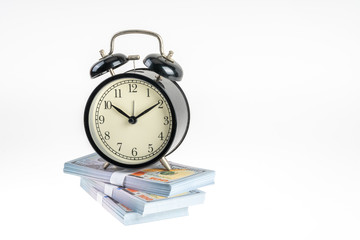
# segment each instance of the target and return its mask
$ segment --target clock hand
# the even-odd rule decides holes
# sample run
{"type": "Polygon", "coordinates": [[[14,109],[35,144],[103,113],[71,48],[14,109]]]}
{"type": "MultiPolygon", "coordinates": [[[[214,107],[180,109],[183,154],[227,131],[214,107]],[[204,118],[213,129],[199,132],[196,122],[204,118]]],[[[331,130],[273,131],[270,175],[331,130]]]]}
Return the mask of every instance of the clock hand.
{"type": "Polygon", "coordinates": [[[132,116],[134,116],[134,111],[135,105],[135,101],[133,99],[133,103],[132,108],[133,106],[132,111],[132,116]]]}
{"type": "Polygon", "coordinates": [[[117,107],[113,105],[112,106],[113,108],[121,114],[129,119],[130,119],[130,115],[129,117],[124,111],[117,107]]]}
{"type": "Polygon", "coordinates": [[[149,108],[142,112],[137,116],[134,118],[136,119],[142,116],[157,106],[160,102],[157,103],[149,108]]]}

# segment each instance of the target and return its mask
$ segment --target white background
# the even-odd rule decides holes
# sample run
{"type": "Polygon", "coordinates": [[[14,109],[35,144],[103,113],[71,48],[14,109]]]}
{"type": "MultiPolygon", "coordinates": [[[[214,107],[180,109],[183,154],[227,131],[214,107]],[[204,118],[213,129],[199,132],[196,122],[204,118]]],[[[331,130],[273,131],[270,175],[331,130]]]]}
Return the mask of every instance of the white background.
{"type": "MultiPolygon", "coordinates": [[[[359,239],[360,209],[360,166],[359,162],[360,152],[360,82],[360,1],[228,1],[139,1],[1,1],[0,5],[0,126],[1,130],[0,207],[0,239],[111,239],[138,238],[205,239],[227,237],[231,239],[359,239]],[[180,84],[187,95],[191,106],[192,120],[188,135],[181,147],[168,158],[172,161],[216,170],[216,184],[202,189],[208,193],[205,204],[190,208],[190,216],[181,218],[125,227],[93,201],[79,186],[79,178],[62,173],[63,163],[92,152],[83,129],[83,110],[89,94],[106,76],[99,79],[89,79],[89,68],[99,59],[99,49],[109,50],[110,39],[114,33],[128,29],[145,29],[155,31],[163,37],[166,51],[173,50],[175,60],[180,63],[184,71],[184,78],[180,84]]],[[[123,37],[116,41],[115,52],[145,55],[158,51],[156,38],[138,35],[123,37]]]]}

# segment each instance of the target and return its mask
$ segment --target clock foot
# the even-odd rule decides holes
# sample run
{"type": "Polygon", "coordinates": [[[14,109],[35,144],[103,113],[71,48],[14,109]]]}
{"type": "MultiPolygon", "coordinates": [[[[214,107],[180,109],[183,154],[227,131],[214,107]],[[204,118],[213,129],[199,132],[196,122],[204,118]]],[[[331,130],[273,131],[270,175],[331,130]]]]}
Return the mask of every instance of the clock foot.
{"type": "Polygon", "coordinates": [[[160,160],[161,163],[166,170],[169,171],[171,170],[171,166],[170,165],[165,157],[162,157],[160,160]]]}
{"type": "Polygon", "coordinates": [[[104,171],[110,164],[111,163],[108,162],[104,163],[103,167],[104,171]]]}

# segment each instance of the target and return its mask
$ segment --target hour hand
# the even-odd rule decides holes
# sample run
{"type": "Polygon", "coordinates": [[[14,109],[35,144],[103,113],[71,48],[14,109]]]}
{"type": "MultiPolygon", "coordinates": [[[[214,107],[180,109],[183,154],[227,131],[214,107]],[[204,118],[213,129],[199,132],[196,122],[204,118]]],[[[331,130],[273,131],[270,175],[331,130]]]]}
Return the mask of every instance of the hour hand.
{"type": "Polygon", "coordinates": [[[113,105],[112,106],[113,108],[121,114],[129,119],[131,117],[127,115],[124,111],[117,107],[113,105]]]}

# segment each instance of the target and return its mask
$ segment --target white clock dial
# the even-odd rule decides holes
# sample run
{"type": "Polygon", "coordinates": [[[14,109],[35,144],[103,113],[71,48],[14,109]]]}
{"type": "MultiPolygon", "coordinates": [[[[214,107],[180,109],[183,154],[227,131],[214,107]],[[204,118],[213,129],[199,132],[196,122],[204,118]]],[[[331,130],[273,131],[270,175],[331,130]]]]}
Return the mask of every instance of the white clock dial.
{"type": "Polygon", "coordinates": [[[143,80],[132,78],[123,78],[111,82],[105,85],[98,91],[94,97],[90,107],[88,120],[89,128],[92,138],[100,151],[110,158],[120,163],[132,165],[145,163],[153,159],[161,153],[169,143],[173,129],[173,118],[168,101],[158,89],[148,82],[143,80]]]}

